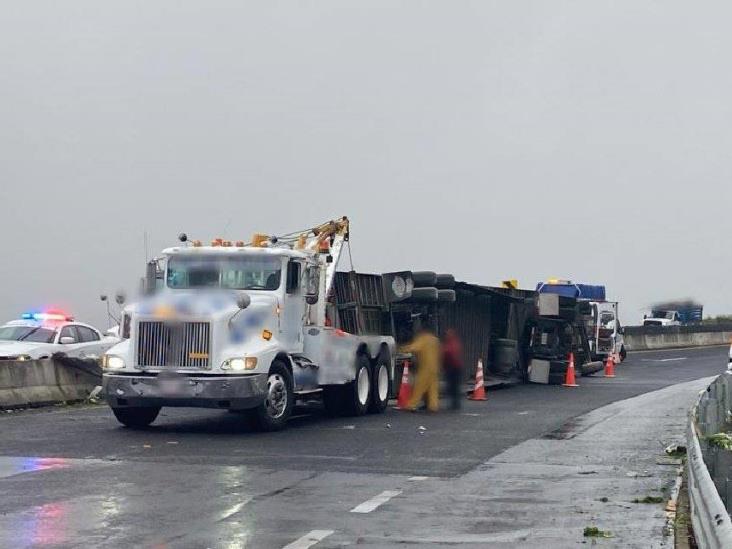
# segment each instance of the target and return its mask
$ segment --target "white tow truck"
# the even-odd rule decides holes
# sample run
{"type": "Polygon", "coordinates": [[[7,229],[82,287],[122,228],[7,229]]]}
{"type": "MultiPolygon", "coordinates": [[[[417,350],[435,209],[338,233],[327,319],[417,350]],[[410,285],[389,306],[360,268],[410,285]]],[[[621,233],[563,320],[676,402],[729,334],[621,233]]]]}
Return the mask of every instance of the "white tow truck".
{"type": "Polygon", "coordinates": [[[103,360],[103,389],[115,416],[124,426],[145,427],[153,422],[164,405],[214,408],[249,412],[262,430],[283,429],[297,400],[321,396],[329,411],[359,415],[369,412],[380,413],[386,408],[394,373],[395,342],[391,336],[349,334],[332,326],[333,297],[331,292],[339,256],[349,236],[349,221],[344,217],[298,233],[292,233],[278,238],[256,233],[250,244],[215,239],[209,247],[180,235],[181,245],[164,250],[152,268],[148,268],[145,285],[151,294],[124,309],[119,331],[122,341],[106,353],[103,360]]]}

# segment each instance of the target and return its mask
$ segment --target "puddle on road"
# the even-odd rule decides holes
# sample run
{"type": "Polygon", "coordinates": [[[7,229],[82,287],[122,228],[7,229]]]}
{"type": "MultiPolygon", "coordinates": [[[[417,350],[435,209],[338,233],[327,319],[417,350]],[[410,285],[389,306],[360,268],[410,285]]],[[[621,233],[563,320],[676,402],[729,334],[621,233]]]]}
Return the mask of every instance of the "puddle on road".
{"type": "Polygon", "coordinates": [[[541,437],[542,439],[563,440],[571,439],[578,434],[582,422],[576,419],[570,419],[557,429],[545,434],[541,437]]]}
{"type": "Polygon", "coordinates": [[[70,464],[69,459],[61,458],[36,457],[0,457],[0,478],[12,476],[18,474],[43,470],[68,468],[70,464]]]}

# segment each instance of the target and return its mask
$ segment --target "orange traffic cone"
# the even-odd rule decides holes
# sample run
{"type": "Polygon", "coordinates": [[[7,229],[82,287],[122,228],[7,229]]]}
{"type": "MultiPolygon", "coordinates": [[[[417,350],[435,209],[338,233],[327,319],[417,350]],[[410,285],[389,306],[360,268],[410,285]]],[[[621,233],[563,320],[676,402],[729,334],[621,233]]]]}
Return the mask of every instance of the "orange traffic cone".
{"type": "Polygon", "coordinates": [[[484,384],[483,371],[483,364],[481,359],[479,358],[477,366],[475,382],[475,388],[467,399],[474,400],[483,401],[487,400],[484,384]]]}
{"type": "Polygon", "coordinates": [[[574,355],[570,352],[568,361],[568,365],[565,378],[565,382],[562,386],[569,387],[580,387],[576,382],[575,374],[575,370],[574,355]]]}
{"type": "Polygon", "coordinates": [[[613,356],[612,355],[608,355],[605,365],[605,369],[604,376],[610,378],[615,377],[614,370],[615,361],[613,356]]]}
{"type": "Polygon", "coordinates": [[[397,401],[397,409],[407,409],[407,404],[411,396],[411,387],[409,381],[409,361],[404,359],[403,366],[403,371],[397,401]]]}

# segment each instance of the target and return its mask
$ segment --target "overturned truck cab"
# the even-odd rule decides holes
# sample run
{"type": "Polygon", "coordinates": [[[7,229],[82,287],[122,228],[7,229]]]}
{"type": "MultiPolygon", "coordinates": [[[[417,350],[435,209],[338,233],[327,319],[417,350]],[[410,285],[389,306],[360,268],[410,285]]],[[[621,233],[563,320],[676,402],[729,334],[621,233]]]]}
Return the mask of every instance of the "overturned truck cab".
{"type": "Polygon", "coordinates": [[[529,382],[548,384],[560,384],[564,382],[569,362],[570,353],[573,356],[578,373],[586,376],[603,369],[602,361],[594,360],[583,318],[589,311],[589,303],[561,295],[538,293],[536,297],[536,313],[527,324],[524,343],[529,357],[527,373],[529,382]]]}

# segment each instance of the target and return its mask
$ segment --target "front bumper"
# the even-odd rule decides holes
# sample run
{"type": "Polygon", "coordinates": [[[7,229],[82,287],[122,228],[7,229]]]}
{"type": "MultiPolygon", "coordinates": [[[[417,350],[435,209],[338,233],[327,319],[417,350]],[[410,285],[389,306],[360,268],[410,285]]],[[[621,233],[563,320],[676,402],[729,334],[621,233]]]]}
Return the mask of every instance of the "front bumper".
{"type": "Polygon", "coordinates": [[[267,374],[231,375],[216,375],[202,376],[181,374],[174,377],[159,378],[152,374],[120,374],[104,373],[102,387],[108,403],[112,407],[156,407],[160,406],[181,407],[194,407],[228,409],[247,409],[257,407],[264,401],[267,391],[267,374]]]}

